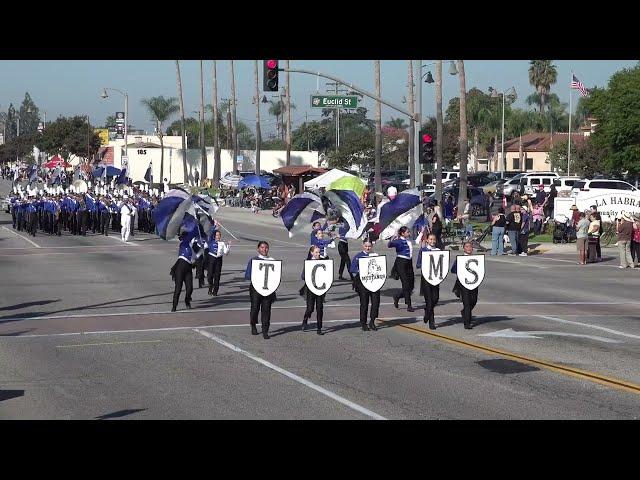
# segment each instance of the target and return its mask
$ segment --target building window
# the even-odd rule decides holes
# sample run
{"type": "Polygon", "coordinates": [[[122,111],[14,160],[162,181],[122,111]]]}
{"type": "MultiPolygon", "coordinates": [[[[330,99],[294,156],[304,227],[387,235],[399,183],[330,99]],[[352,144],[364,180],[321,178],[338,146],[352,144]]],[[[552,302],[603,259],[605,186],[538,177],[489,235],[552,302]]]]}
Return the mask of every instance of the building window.
{"type": "Polygon", "coordinates": [[[526,158],[525,161],[525,169],[528,170],[533,170],[533,158],[526,158]]]}
{"type": "Polygon", "coordinates": [[[514,170],[518,170],[520,169],[519,158],[513,158],[513,165],[512,169],[514,170]]]}

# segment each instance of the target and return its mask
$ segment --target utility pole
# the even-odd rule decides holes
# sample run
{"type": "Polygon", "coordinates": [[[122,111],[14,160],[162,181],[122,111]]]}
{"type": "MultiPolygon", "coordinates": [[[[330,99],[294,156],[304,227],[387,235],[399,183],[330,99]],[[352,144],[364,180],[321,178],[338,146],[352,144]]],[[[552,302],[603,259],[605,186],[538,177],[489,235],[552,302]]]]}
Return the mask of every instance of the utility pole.
{"type": "Polygon", "coordinates": [[[234,65],[234,61],[231,59],[232,100],[233,109],[232,112],[232,126],[233,136],[232,134],[233,142],[233,160],[235,167],[236,174],[238,174],[240,169],[237,166],[238,151],[237,130],[236,95],[235,80],[234,65]]]}
{"type": "MultiPolygon", "coordinates": [[[[466,98],[466,83],[464,67],[464,62],[458,59],[457,63],[459,75],[460,93],[460,137],[459,141],[460,161],[460,176],[458,202],[458,215],[463,215],[464,201],[467,197],[467,151],[468,147],[467,140],[466,98]]],[[[471,213],[471,206],[469,211],[471,213]]]]}
{"type": "Polygon", "coordinates": [[[436,106],[436,124],[437,128],[436,133],[436,184],[435,195],[438,205],[442,207],[442,178],[443,156],[443,125],[442,102],[442,60],[437,60],[435,67],[436,75],[435,84],[436,106]]]}
{"type": "MultiPolygon", "coordinates": [[[[187,184],[188,180],[187,161],[186,141],[185,120],[184,104],[183,97],[183,93],[180,69],[179,62],[180,61],[176,60],[177,84],[178,84],[181,121],[182,147],[183,178],[183,183],[187,184]]],[[[160,181],[163,182],[162,171],[160,181]]],[[[125,124],[126,127],[126,121],[125,124]]]]}
{"type": "MultiPolygon", "coordinates": [[[[290,73],[287,71],[286,76],[286,96],[287,104],[286,102],[287,116],[286,145],[286,164],[288,167],[291,163],[290,152],[291,154],[291,104],[290,81],[290,73]]],[[[285,60],[286,70],[289,70],[290,66],[289,64],[289,60],[285,60]]]]}
{"type": "Polygon", "coordinates": [[[216,60],[213,60],[213,99],[212,97],[213,105],[213,117],[214,147],[214,161],[213,186],[217,188],[219,187],[219,181],[221,174],[220,149],[218,135],[218,121],[217,123],[218,115],[217,92],[217,83],[216,60]]]}
{"type": "Polygon", "coordinates": [[[204,99],[204,87],[203,64],[203,60],[200,60],[200,77],[201,97],[200,120],[201,153],[201,171],[200,180],[203,181],[207,176],[208,166],[206,149],[205,130],[205,122],[204,99]]]}
{"type": "Polygon", "coordinates": [[[308,118],[308,114],[309,113],[305,112],[305,128],[307,136],[307,150],[310,151],[310,142],[309,131],[308,118]]]}
{"type": "MultiPolygon", "coordinates": [[[[378,99],[376,102],[375,123],[375,164],[374,168],[375,188],[375,192],[382,192],[381,177],[381,167],[382,145],[381,122],[381,103],[378,99]]],[[[381,95],[380,72],[380,60],[374,60],[374,70],[376,94],[379,99],[381,95]]]]}
{"type": "Polygon", "coordinates": [[[256,115],[256,142],[255,165],[255,171],[256,175],[260,176],[260,160],[261,138],[260,113],[260,99],[259,95],[258,72],[258,61],[254,59],[255,93],[256,115]]]}
{"type": "Polygon", "coordinates": [[[410,187],[416,187],[415,178],[416,180],[416,173],[414,145],[415,130],[414,109],[413,80],[413,64],[412,60],[408,60],[408,104],[411,117],[409,125],[409,138],[408,142],[409,164],[410,187]]]}
{"type": "Polygon", "coordinates": [[[418,60],[416,67],[416,73],[414,77],[417,83],[417,96],[416,103],[417,107],[416,120],[416,126],[413,140],[414,144],[415,172],[415,186],[419,186],[422,182],[420,158],[420,134],[422,118],[422,60],[418,60]]]}

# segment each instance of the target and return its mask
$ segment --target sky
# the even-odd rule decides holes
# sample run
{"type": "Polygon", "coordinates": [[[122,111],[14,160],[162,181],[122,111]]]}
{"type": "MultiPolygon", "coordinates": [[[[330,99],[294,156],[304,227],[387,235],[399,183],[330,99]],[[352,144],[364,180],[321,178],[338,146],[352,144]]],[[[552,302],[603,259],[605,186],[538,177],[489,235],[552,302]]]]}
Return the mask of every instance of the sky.
{"type": "MultiPolygon", "coordinates": [[[[25,93],[29,93],[41,112],[46,111],[47,123],[59,116],[89,115],[92,125],[102,125],[108,115],[125,110],[123,97],[113,92],[106,100],[99,97],[103,87],[112,87],[129,93],[129,125],[153,132],[151,118],[140,103],[141,99],[156,96],[178,96],[175,61],[169,60],[49,60],[7,61],[0,61],[0,110],[6,111],[10,103],[19,108],[25,93]]],[[[501,92],[515,86],[518,97],[515,107],[528,108],[525,98],[535,90],[528,82],[529,60],[465,60],[466,90],[476,87],[486,92],[491,85],[501,92]]],[[[564,102],[569,103],[571,71],[589,88],[606,86],[613,72],[636,65],[637,60],[555,60],[559,81],[550,89],[564,102]]],[[[370,92],[375,92],[373,60],[290,60],[290,67],[318,71],[334,76],[370,92]]],[[[255,94],[254,63],[251,59],[234,61],[238,104],[237,117],[255,130],[255,106],[251,103],[255,94]]],[[[310,108],[310,94],[316,93],[319,77],[305,74],[291,73],[292,102],[297,106],[292,111],[293,129],[303,123],[307,113],[309,120],[319,119],[321,110],[310,108]]],[[[381,89],[383,98],[402,107],[407,107],[401,102],[407,95],[408,62],[404,60],[382,60],[381,65],[381,89]]],[[[200,99],[200,62],[196,60],[180,61],[186,116],[198,117],[200,99]]],[[[230,60],[217,61],[218,100],[231,97],[230,60]]],[[[448,74],[449,62],[443,62],[443,109],[459,91],[459,78],[448,74]]],[[[435,114],[434,84],[423,83],[423,117],[435,114]]],[[[268,105],[261,104],[261,122],[263,137],[275,132],[275,118],[268,115],[268,105]]],[[[205,103],[212,101],[212,61],[207,59],[204,63],[205,103]]],[[[403,115],[388,107],[382,106],[383,122],[403,115]]],[[[275,92],[262,93],[262,60],[258,63],[260,96],[266,95],[268,99],[275,98],[275,92]]],[[[364,104],[373,119],[375,107],[374,100],[366,98],[364,104]]],[[[328,80],[319,78],[319,92],[326,93],[328,80]]],[[[280,88],[285,85],[285,74],[280,72],[280,88]]],[[[573,109],[580,94],[573,90],[573,109]]],[[[435,73],[434,66],[427,66],[423,70],[435,73]]],[[[424,65],[435,60],[423,60],[424,65]]]]}

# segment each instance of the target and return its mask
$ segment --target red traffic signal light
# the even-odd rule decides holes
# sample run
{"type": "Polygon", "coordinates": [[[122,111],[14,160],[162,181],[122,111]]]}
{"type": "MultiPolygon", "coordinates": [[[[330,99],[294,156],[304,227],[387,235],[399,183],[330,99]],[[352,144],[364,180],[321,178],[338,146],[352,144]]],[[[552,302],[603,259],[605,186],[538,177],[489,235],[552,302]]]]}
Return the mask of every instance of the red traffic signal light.
{"type": "Polygon", "coordinates": [[[425,143],[432,142],[432,137],[428,134],[423,134],[422,137],[422,142],[425,143]]]}
{"type": "Polygon", "coordinates": [[[263,60],[263,91],[276,92],[279,90],[279,79],[278,60],[270,59],[272,60],[263,60]]]}

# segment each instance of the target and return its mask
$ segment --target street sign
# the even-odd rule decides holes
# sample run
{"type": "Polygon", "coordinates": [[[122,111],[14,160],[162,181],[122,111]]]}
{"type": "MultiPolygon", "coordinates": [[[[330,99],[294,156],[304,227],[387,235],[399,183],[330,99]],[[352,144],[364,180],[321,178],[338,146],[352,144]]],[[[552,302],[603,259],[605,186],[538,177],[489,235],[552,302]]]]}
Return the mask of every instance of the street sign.
{"type": "Polygon", "coordinates": [[[352,96],[330,95],[311,95],[311,108],[334,108],[355,109],[358,105],[358,97],[354,95],[352,96]]]}

